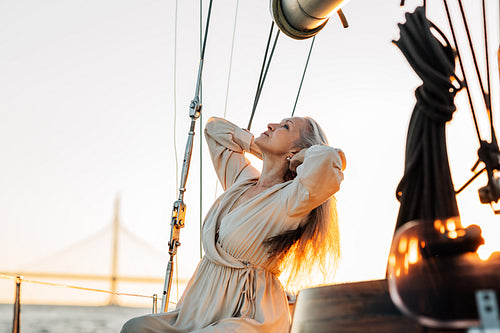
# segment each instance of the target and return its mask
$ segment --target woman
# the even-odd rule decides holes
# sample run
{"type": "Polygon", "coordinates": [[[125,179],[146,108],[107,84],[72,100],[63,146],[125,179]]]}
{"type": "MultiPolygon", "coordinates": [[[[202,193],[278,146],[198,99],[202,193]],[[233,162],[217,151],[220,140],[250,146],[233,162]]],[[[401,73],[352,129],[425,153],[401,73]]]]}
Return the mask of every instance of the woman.
{"type": "Polygon", "coordinates": [[[122,333],[165,332],[289,332],[290,318],[286,295],[278,277],[281,266],[287,268],[290,280],[296,278],[298,272],[311,267],[311,261],[326,264],[329,254],[336,260],[339,254],[338,229],[335,213],[333,194],[338,191],[346,162],[342,152],[328,146],[324,134],[316,122],[309,118],[287,118],[278,124],[269,124],[268,129],[255,139],[252,134],[221,118],[210,118],[207,123],[205,133],[215,170],[225,191],[216,201],[208,213],[203,226],[203,245],[205,253],[179,302],[175,310],[167,313],[155,314],[132,319],[123,326],[122,333]],[[244,150],[263,160],[262,172],[257,171],[244,156],[244,150]]]}

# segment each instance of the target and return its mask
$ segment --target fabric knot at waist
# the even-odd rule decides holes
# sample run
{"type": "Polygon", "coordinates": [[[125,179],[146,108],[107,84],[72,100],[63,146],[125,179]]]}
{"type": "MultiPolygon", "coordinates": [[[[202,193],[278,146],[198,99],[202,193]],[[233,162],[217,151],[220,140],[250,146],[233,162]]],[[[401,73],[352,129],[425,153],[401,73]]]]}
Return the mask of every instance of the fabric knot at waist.
{"type": "Polygon", "coordinates": [[[242,277],[244,281],[243,287],[240,294],[239,309],[239,314],[243,317],[254,318],[256,313],[257,285],[257,271],[263,271],[268,276],[265,278],[270,278],[277,279],[276,275],[271,271],[265,267],[258,265],[253,264],[247,261],[240,261],[244,266],[242,269],[244,273],[242,277]]]}
{"type": "Polygon", "coordinates": [[[237,284],[236,290],[233,289],[228,296],[235,299],[232,317],[240,317],[255,318],[256,312],[256,305],[259,287],[258,278],[259,272],[262,272],[267,276],[263,279],[272,278],[277,279],[274,273],[266,267],[256,264],[244,259],[235,258],[222,249],[220,243],[216,241],[216,245],[218,249],[217,256],[213,256],[214,253],[207,253],[202,260],[206,260],[212,264],[218,266],[224,269],[232,270],[234,275],[231,279],[238,279],[233,281],[237,284]]]}
{"type": "Polygon", "coordinates": [[[256,310],[256,306],[255,302],[256,298],[256,270],[261,267],[253,265],[250,263],[242,260],[242,264],[246,267],[243,268],[244,274],[243,278],[245,279],[242,290],[240,296],[240,302],[242,302],[242,306],[239,312],[242,317],[254,318],[256,310]]]}
{"type": "Polygon", "coordinates": [[[244,279],[243,286],[241,290],[237,314],[238,314],[242,317],[255,318],[256,309],[257,289],[257,271],[263,271],[267,275],[266,279],[271,278],[277,279],[276,275],[265,267],[253,264],[247,261],[239,261],[245,266],[241,269],[243,270],[243,274],[242,278],[244,279]]]}

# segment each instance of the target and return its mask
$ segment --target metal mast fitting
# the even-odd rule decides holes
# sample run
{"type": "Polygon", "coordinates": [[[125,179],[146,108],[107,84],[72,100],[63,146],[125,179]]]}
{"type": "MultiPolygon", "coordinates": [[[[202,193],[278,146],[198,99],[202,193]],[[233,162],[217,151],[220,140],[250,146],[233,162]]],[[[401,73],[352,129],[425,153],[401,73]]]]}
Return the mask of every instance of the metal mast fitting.
{"type": "Polygon", "coordinates": [[[348,26],[346,19],[340,8],[349,0],[270,0],[270,7],[271,13],[275,22],[281,31],[290,37],[297,39],[307,39],[317,34],[326,24],[333,13],[337,12],[345,28],[348,26]]]}
{"type": "Polygon", "coordinates": [[[184,227],[185,223],[185,214],[186,206],[183,200],[186,189],[186,185],[192,154],[195,131],[196,120],[200,117],[202,108],[200,100],[202,71],[207,38],[213,0],[210,0],[208,11],[203,44],[201,51],[195,93],[195,95],[189,106],[189,115],[191,119],[191,123],[188,135],[183,162],[178,199],[174,203],[171,218],[171,228],[170,239],[168,243],[169,247],[169,253],[170,257],[167,265],[161,308],[163,312],[167,312],[168,308],[174,265],[174,258],[177,253],[177,249],[181,244],[179,240],[180,233],[180,229],[184,227]]]}

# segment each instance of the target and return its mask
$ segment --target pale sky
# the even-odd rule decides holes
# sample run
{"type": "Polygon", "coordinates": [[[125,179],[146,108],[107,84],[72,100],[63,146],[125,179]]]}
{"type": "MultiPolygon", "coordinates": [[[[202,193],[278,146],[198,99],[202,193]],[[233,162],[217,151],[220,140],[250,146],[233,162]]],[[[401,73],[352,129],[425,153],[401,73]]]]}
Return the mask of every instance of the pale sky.
{"type": "MultiPolygon", "coordinates": [[[[119,271],[126,274],[163,276],[166,264],[162,255],[167,253],[172,205],[178,196],[176,162],[180,171],[189,126],[188,107],[194,95],[199,54],[199,1],[179,0],[177,15],[177,44],[175,48],[175,1],[142,0],[72,1],[0,1],[0,224],[0,271],[33,270],[108,273],[109,241],[98,239],[71,252],[66,249],[99,232],[112,222],[114,199],[121,196],[121,221],[125,228],[157,250],[148,252],[123,241],[119,271]]],[[[350,26],[344,30],[336,14],[317,37],[295,115],[312,116],[322,125],[332,145],[344,149],[348,162],[344,181],[337,197],[341,228],[342,258],[335,282],[354,281],[383,278],[399,205],[394,193],[403,172],[406,129],[415,102],[414,89],[422,84],[392,41],[399,36],[397,23],[404,22],[404,13],[422,2],[406,0],[407,5],[401,9],[399,0],[352,1],[343,7],[350,26]]],[[[245,128],[249,119],[271,20],[268,1],[240,0],[239,5],[230,86],[227,90],[236,0],[214,0],[203,74],[203,118],[197,122],[203,125],[210,116],[223,116],[228,91],[226,118],[245,128]]],[[[311,40],[295,41],[281,34],[252,126],[254,134],[262,133],[267,123],[290,117],[311,40]]],[[[476,161],[478,144],[464,92],[455,98],[458,108],[448,128],[449,155],[456,189],[471,177],[470,169],[476,161]]],[[[180,277],[190,277],[199,259],[200,128],[198,128],[185,199],[188,213],[186,227],[182,231],[178,257],[180,277]]],[[[463,224],[479,224],[491,235],[500,234],[498,217],[478,200],[477,189],[487,183],[482,175],[458,198],[463,224]]],[[[203,216],[215,199],[216,179],[203,141],[202,160],[203,216]]],[[[428,16],[451,38],[441,2],[433,2],[428,8],[428,16]]],[[[498,3],[490,2],[490,13],[497,22],[490,35],[491,52],[495,56],[498,43],[498,3]]],[[[472,29],[480,33],[480,8],[468,4],[467,11],[472,29]]],[[[0,301],[10,301],[12,282],[0,280],[0,301]]],[[[498,70],[493,71],[495,80],[494,111],[498,110],[498,70]]],[[[478,108],[482,124],[486,119],[483,109],[478,108]]],[[[498,69],[496,57],[492,57],[492,68],[498,69]]],[[[477,43],[482,47],[482,40],[475,35],[477,43]]],[[[485,139],[490,136],[484,126],[485,139]]]]}

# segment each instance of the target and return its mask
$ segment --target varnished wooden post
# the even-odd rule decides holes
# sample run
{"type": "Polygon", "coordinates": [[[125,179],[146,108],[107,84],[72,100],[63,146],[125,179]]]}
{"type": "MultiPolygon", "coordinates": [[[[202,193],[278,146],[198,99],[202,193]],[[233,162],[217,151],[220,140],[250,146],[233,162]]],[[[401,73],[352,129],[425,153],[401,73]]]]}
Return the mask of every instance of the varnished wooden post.
{"type": "Polygon", "coordinates": [[[20,333],[20,315],[21,307],[20,294],[22,277],[18,275],[16,278],[16,282],[15,299],[14,305],[13,322],[12,333],[20,333]]]}

